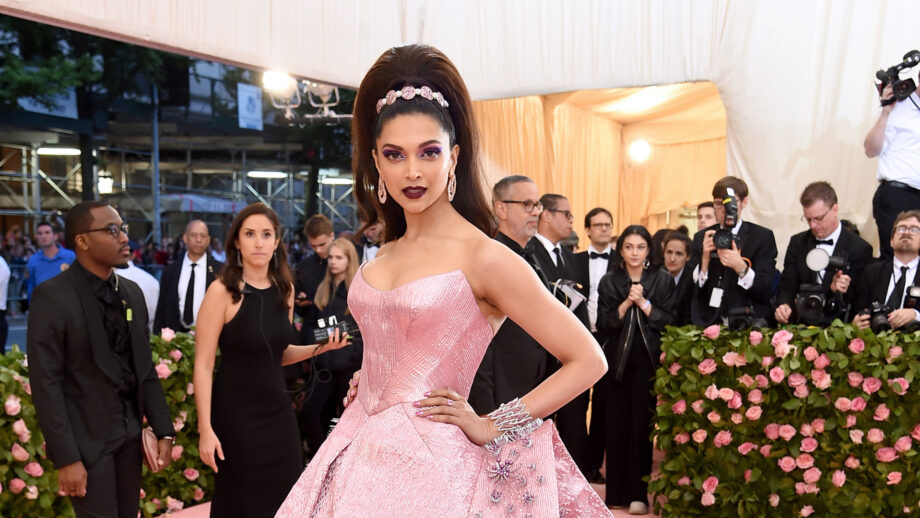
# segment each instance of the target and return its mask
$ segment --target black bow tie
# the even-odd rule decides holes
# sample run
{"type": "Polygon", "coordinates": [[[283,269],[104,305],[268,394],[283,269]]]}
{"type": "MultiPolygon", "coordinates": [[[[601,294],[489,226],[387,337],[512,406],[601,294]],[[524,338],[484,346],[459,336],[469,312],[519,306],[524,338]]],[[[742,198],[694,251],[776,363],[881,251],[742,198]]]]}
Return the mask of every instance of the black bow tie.
{"type": "Polygon", "coordinates": [[[831,247],[834,243],[834,239],[828,239],[824,240],[816,239],[816,245],[831,245],[831,247]]]}
{"type": "Polygon", "coordinates": [[[610,254],[606,252],[604,253],[598,253],[591,251],[589,254],[589,258],[592,259],[603,258],[601,259],[609,260],[609,256],[610,254]]]}

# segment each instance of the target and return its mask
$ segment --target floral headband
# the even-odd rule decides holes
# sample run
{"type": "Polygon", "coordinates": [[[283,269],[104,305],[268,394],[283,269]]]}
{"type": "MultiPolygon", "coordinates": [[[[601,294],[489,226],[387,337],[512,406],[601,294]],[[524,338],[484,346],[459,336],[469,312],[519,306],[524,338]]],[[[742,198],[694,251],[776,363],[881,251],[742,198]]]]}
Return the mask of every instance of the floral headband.
{"type": "Polygon", "coordinates": [[[397,99],[401,98],[407,100],[411,100],[417,95],[436,102],[446,109],[450,105],[440,92],[434,92],[427,86],[423,86],[419,88],[409,85],[405,85],[401,90],[391,90],[387,92],[385,97],[378,100],[376,106],[376,112],[379,114],[382,108],[386,105],[392,105],[397,99]]]}

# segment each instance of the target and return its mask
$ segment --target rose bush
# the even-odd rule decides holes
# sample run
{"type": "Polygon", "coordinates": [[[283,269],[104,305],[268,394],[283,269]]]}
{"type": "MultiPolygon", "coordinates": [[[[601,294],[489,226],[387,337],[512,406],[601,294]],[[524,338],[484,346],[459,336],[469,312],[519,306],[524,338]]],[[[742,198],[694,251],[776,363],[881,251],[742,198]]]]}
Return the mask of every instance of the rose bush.
{"type": "Polygon", "coordinates": [[[886,332],[878,335],[836,322],[828,328],[799,327],[738,333],[726,329],[670,328],[662,340],[663,366],[656,373],[655,389],[660,399],[656,412],[658,446],[665,452],[660,475],[650,481],[650,490],[656,494],[655,510],[665,517],[846,516],[920,516],[920,476],[915,464],[920,447],[920,392],[915,379],[920,375],[920,333],[906,334],[886,332]]]}
{"type": "MultiPolygon", "coordinates": [[[[0,356],[0,400],[5,405],[0,414],[0,516],[7,518],[27,518],[43,516],[74,517],[69,498],[58,494],[56,471],[45,453],[43,436],[39,428],[31,398],[26,356],[14,346],[11,352],[0,356]]],[[[177,510],[209,499],[213,488],[213,471],[202,463],[198,454],[197,423],[192,385],[194,336],[168,331],[163,336],[151,335],[151,344],[154,362],[158,369],[177,433],[176,447],[173,453],[173,463],[164,471],[153,475],[145,469],[140,502],[142,515],[148,518],[165,514],[168,509],[177,510]]]]}

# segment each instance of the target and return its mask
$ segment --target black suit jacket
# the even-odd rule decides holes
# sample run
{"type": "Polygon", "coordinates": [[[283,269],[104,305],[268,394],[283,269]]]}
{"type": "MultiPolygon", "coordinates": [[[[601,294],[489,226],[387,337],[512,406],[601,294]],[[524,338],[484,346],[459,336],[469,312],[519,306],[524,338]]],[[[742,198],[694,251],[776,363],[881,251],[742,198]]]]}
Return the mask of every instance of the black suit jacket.
{"type": "MultiPolygon", "coordinates": [[[[816,283],[816,274],[807,267],[806,260],[806,255],[817,246],[815,235],[808,229],[791,237],[786,253],[777,298],[777,304],[787,304],[795,310],[795,299],[801,284],[816,283]]],[[[844,257],[849,262],[850,268],[846,273],[851,277],[851,286],[855,288],[863,271],[872,260],[872,246],[855,234],[843,228],[837,241],[834,245],[833,256],[844,257]]],[[[855,289],[849,289],[844,295],[844,302],[848,304],[852,302],[855,296],[855,289]]],[[[830,293],[829,287],[832,280],[832,275],[826,275],[822,284],[826,293],[830,293]]]]}
{"type": "MultiPolygon", "coordinates": [[[[46,441],[48,456],[57,468],[82,460],[86,464],[91,464],[98,458],[114,426],[125,426],[118,386],[122,374],[117,360],[110,347],[101,312],[88,282],[78,267],[69,270],[39,285],[33,293],[28,320],[27,347],[33,401],[41,429],[46,441]]],[[[119,292],[133,313],[129,323],[130,343],[137,384],[137,406],[141,420],[145,417],[158,437],[175,435],[169,410],[160,381],[154,368],[147,329],[147,311],[142,291],[133,281],[119,278],[119,292]]]]}
{"type": "MultiPolygon", "coordinates": [[[[306,294],[307,299],[312,302],[315,296],[316,291],[325,274],[326,268],[326,260],[320,259],[318,255],[314,253],[301,260],[297,265],[294,274],[294,287],[295,295],[302,292],[306,294]]],[[[308,318],[312,313],[312,304],[302,307],[295,305],[295,310],[302,318],[308,318]]]]}
{"type": "MultiPolygon", "coordinates": [[[[868,265],[864,270],[856,286],[853,305],[853,315],[857,314],[870,306],[873,301],[884,305],[887,300],[887,293],[893,272],[893,260],[881,260],[868,265]]],[[[913,286],[920,286],[920,275],[915,275],[913,286]]]]}
{"type": "MultiPolygon", "coordinates": [[[[169,265],[164,269],[160,284],[160,290],[153,328],[154,333],[159,333],[162,328],[167,327],[178,332],[186,332],[190,329],[185,327],[182,321],[181,309],[179,307],[179,289],[178,285],[184,256],[183,258],[169,265]]],[[[206,288],[212,283],[223,267],[223,263],[216,260],[207,253],[206,288]]]]}
{"type": "MultiPolygon", "coordinates": [[[[699,318],[694,323],[701,325],[707,325],[716,321],[718,317],[725,316],[728,309],[733,308],[752,307],[755,316],[769,320],[772,316],[771,298],[774,279],[776,272],[775,266],[777,251],[773,232],[766,228],[743,220],[737,236],[741,255],[749,260],[756,276],[750,289],[743,289],[738,283],[738,275],[733,269],[723,267],[717,258],[710,259],[707,282],[700,288],[695,288],[696,293],[694,303],[699,312],[699,318]],[[709,304],[712,294],[712,288],[721,287],[724,291],[720,308],[711,308],[709,304]]],[[[701,264],[702,245],[705,232],[719,228],[717,224],[695,233],[693,244],[693,265],[701,264]]]]}
{"type": "MultiPolygon", "coordinates": [[[[693,280],[693,273],[694,265],[688,262],[684,267],[679,280],[675,286],[673,297],[673,311],[675,318],[674,325],[681,326],[689,325],[692,323],[691,314],[691,309],[695,292],[693,280]]],[[[668,276],[673,280],[673,277],[668,272],[668,276]]],[[[662,271],[666,271],[663,266],[662,271]]]]}
{"type": "MultiPolygon", "coordinates": [[[[580,291],[585,295],[586,283],[576,264],[575,254],[565,247],[561,248],[564,265],[557,266],[544,246],[537,238],[533,236],[527,244],[527,248],[533,255],[535,261],[542,271],[550,284],[561,279],[576,281],[581,285],[580,291]]],[[[587,301],[584,301],[575,309],[574,313],[584,325],[588,327],[587,301]]]]}

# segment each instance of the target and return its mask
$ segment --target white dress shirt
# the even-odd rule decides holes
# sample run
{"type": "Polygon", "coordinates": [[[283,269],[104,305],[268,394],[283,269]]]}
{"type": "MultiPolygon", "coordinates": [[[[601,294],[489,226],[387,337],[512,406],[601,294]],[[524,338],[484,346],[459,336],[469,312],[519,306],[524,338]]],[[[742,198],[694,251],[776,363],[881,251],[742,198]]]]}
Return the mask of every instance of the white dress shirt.
{"type": "Polygon", "coordinates": [[[361,262],[364,263],[374,260],[379,250],[379,245],[366,245],[363,249],[363,256],[361,262]]]}
{"type": "MultiPolygon", "coordinates": [[[[8,288],[11,275],[11,271],[6,261],[0,255],[0,311],[6,311],[7,309],[8,288]]],[[[0,344],[0,350],[1,352],[4,344],[0,344]]]]}
{"type": "MultiPolygon", "coordinates": [[[[745,275],[739,277],[737,284],[747,291],[754,283],[755,273],[753,267],[749,267],[745,275]]],[[[701,272],[699,264],[694,268],[693,277],[696,279],[700,287],[704,287],[708,278],[708,272],[701,272]]],[[[742,224],[740,216],[735,226],[732,229],[733,236],[737,236],[742,224]]]]}
{"type": "MultiPolygon", "coordinates": [[[[828,253],[829,256],[833,256],[833,252],[839,241],[842,230],[842,226],[838,221],[838,225],[834,231],[830,235],[822,240],[832,240],[831,244],[818,243],[815,247],[823,250],[828,253]]],[[[817,271],[817,279],[819,283],[823,281],[826,270],[817,271]]],[[[818,239],[815,235],[816,240],[818,239]]]]}
{"type": "Polygon", "coordinates": [[[599,257],[591,259],[590,255],[592,252],[612,254],[612,249],[609,244],[603,251],[599,251],[594,248],[593,244],[588,247],[589,285],[590,289],[587,304],[589,319],[589,327],[592,332],[597,332],[596,325],[597,317],[598,295],[598,287],[600,279],[606,274],[609,260],[599,257]]]}
{"type": "Polygon", "coordinates": [[[878,158],[878,165],[877,178],[881,180],[896,181],[904,183],[916,189],[920,189],[920,111],[910,100],[920,105],[920,98],[916,93],[912,93],[909,100],[896,102],[888,117],[885,129],[883,146],[878,158]]]}
{"type": "MultiPolygon", "coordinates": [[[[892,273],[886,293],[885,302],[889,299],[894,289],[896,283],[901,274],[901,267],[906,266],[909,268],[906,274],[904,286],[906,295],[907,288],[913,285],[915,276],[917,272],[918,264],[920,264],[920,258],[916,258],[909,263],[905,264],[901,262],[894,256],[892,273]]],[[[899,309],[903,307],[904,296],[898,303],[897,306],[891,309],[899,309]]],[[[915,311],[917,319],[920,320],[920,312],[915,311]]]]}
{"type": "MultiPolygon", "coordinates": [[[[195,263],[195,280],[193,306],[193,310],[194,318],[190,325],[194,325],[197,319],[197,315],[204,297],[206,289],[207,263],[207,254],[203,254],[195,263]]],[[[186,317],[183,313],[185,305],[185,297],[192,268],[191,267],[192,262],[186,253],[183,258],[177,289],[178,293],[178,306],[181,319],[186,317]]]]}
{"type": "MultiPolygon", "coordinates": [[[[534,235],[538,240],[546,249],[549,255],[555,266],[559,266],[557,262],[557,256],[555,252],[558,247],[557,244],[554,244],[547,238],[538,233],[534,235]]],[[[561,248],[560,253],[561,255],[561,248]]]]}
{"type": "MultiPolygon", "coordinates": [[[[142,291],[148,311],[148,329],[152,331],[153,321],[156,311],[160,288],[159,283],[154,276],[133,264],[133,261],[128,261],[128,268],[116,268],[115,273],[120,276],[136,283],[142,291]]],[[[155,332],[159,333],[160,329],[155,332]]]]}

